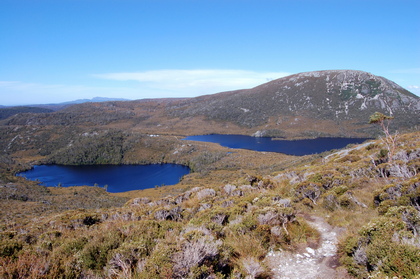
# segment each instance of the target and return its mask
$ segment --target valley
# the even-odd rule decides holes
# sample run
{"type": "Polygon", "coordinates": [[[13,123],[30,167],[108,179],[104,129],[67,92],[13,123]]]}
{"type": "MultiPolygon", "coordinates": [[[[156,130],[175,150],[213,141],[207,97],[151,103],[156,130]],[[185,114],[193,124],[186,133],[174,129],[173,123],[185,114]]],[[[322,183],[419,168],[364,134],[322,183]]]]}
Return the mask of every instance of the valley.
{"type": "Polygon", "coordinates": [[[268,82],[254,88],[185,99],[156,99],[77,104],[54,112],[19,113],[0,119],[0,278],[286,278],[286,265],[271,265],[268,260],[286,258],[295,260],[309,251],[314,253],[308,266],[313,270],[320,266],[312,262],[312,258],[324,265],[324,272],[345,278],[418,278],[420,271],[420,207],[420,98],[384,78],[360,71],[341,70],[303,73],[268,82]],[[40,164],[82,165],[126,165],[156,163],[182,164],[192,170],[176,185],[110,194],[100,187],[45,187],[14,174],[40,164]],[[311,139],[319,137],[356,137],[375,138],[366,143],[311,155],[295,156],[272,152],[261,152],[243,149],[230,149],[214,143],[183,140],[187,135],[228,134],[263,136],[281,139],[311,139]],[[394,145],[390,146],[379,125],[369,124],[369,117],[377,111],[393,117],[389,126],[394,145]],[[326,239],[332,238],[320,230],[326,227],[341,234],[334,241],[333,254],[334,266],[322,262],[326,239]]]}

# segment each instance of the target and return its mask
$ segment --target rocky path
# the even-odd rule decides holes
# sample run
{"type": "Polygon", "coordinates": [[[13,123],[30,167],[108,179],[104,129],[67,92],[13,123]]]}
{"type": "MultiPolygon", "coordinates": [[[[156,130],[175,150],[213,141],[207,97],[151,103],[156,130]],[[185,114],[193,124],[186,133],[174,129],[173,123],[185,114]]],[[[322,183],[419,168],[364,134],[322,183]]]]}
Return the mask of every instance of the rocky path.
{"type": "Polygon", "coordinates": [[[337,249],[338,238],[337,240],[338,230],[333,228],[320,217],[313,216],[307,219],[309,224],[318,230],[321,234],[321,238],[319,247],[315,249],[308,247],[299,253],[293,253],[286,251],[273,251],[268,254],[266,258],[267,264],[271,267],[273,274],[273,278],[280,279],[312,279],[321,278],[325,279],[336,278],[350,278],[342,271],[338,271],[337,268],[338,264],[337,249]]]}

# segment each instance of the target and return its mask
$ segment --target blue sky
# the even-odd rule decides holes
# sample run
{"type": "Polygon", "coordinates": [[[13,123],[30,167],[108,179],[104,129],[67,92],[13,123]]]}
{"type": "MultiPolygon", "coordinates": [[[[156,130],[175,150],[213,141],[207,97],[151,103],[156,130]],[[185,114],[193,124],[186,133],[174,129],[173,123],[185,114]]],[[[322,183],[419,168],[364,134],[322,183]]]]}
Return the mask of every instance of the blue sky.
{"type": "Polygon", "coordinates": [[[256,86],[269,80],[300,72],[334,69],[350,69],[367,71],[390,79],[420,96],[420,1],[414,0],[223,0],[0,0],[0,105],[16,105],[40,103],[53,103],[93,97],[119,97],[131,99],[170,97],[188,97],[256,86]]]}

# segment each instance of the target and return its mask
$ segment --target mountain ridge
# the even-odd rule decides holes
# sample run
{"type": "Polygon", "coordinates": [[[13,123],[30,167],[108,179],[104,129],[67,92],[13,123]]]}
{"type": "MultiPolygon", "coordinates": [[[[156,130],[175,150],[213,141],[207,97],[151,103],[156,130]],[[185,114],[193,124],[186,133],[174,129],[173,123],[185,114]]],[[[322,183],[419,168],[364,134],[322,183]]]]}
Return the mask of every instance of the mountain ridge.
{"type": "Polygon", "coordinates": [[[391,81],[363,71],[345,70],[327,70],[301,73],[277,79],[260,85],[253,88],[226,92],[198,97],[193,100],[186,100],[183,106],[172,109],[169,114],[179,117],[186,117],[201,115],[213,120],[227,120],[249,128],[266,125],[273,129],[286,130],[288,125],[297,126],[293,117],[303,117],[307,119],[330,120],[340,125],[346,122],[358,122],[359,124],[350,126],[363,126],[370,115],[376,111],[390,114],[409,122],[408,125],[401,123],[404,121],[397,121],[405,127],[419,125],[420,107],[420,98],[391,81]]]}
{"type": "Polygon", "coordinates": [[[375,135],[368,123],[370,115],[377,111],[394,117],[390,130],[415,130],[420,124],[420,98],[391,81],[363,71],[345,70],[326,70],[320,71],[300,73],[274,80],[249,89],[243,89],[190,98],[156,99],[144,99],[121,102],[86,103],[73,105],[50,115],[45,114],[31,115],[18,115],[7,120],[7,125],[24,125],[28,123],[71,125],[81,124],[102,126],[106,125],[119,126],[154,134],[181,134],[186,135],[218,133],[223,134],[231,133],[290,138],[310,138],[324,136],[355,137],[371,137],[375,135]]]}

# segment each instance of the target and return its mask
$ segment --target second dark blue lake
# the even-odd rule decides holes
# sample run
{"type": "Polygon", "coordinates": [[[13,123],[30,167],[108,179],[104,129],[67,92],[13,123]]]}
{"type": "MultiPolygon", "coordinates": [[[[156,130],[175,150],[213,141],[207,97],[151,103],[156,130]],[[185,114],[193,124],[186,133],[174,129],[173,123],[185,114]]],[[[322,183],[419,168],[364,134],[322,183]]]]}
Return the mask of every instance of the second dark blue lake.
{"type": "Polygon", "coordinates": [[[229,135],[212,134],[208,135],[203,135],[189,136],[183,139],[186,140],[208,142],[217,143],[225,147],[234,148],[247,149],[256,151],[275,152],[298,156],[316,154],[335,149],[340,149],[345,147],[349,144],[359,144],[367,140],[367,138],[343,138],[327,137],[312,139],[288,140],[282,140],[265,137],[254,137],[242,135],[229,135]]]}
{"type": "Polygon", "coordinates": [[[177,184],[182,177],[190,172],[189,168],[185,166],[174,164],[152,164],[148,165],[87,165],[79,166],[57,165],[43,165],[35,166],[30,170],[16,174],[19,176],[25,177],[30,180],[37,180],[41,182],[41,185],[48,186],[60,186],[64,187],[75,186],[93,186],[106,187],[108,192],[114,193],[151,188],[158,186],[177,184]]]}

